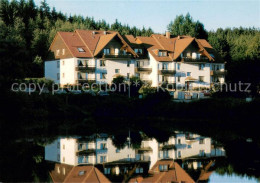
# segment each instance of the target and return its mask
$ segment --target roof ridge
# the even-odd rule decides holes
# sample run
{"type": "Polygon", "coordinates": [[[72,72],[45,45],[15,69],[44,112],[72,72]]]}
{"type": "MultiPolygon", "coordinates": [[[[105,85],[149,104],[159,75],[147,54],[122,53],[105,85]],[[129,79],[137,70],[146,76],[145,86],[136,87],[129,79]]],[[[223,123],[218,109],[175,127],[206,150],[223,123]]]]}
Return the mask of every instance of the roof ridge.
{"type": "Polygon", "coordinates": [[[94,55],[91,51],[88,46],[85,42],[81,36],[78,32],[78,29],[77,29],[73,32],[76,32],[78,35],[80,39],[89,51],[92,57],[94,57],[94,55]]]}
{"type": "Polygon", "coordinates": [[[58,34],[61,38],[63,42],[66,46],[69,51],[73,56],[74,58],[75,56],[71,51],[69,47],[65,41],[64,40],[59,31],[58,34]]]}

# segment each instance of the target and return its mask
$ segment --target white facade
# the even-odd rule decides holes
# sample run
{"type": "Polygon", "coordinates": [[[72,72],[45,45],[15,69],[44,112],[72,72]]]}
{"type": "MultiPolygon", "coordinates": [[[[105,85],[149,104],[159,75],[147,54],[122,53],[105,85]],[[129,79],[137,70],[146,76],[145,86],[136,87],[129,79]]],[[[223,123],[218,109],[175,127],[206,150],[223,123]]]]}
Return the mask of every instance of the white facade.
{"type": "Polygon", "coordinates": [[[77,138],[60,138],[56,140],[51,144],[47,145],[45,148],[45,160],[56,162],[58,162],[69,165],[76,166],[80,164],[101,164],[107,162],[111,162],[121,160],[129,160],[135,158],[135,150],[127,146],[122,149],[117,149],[113,144],[111,138],[97,138],[93,141],[85,142],[79,142],[77,138]]]}

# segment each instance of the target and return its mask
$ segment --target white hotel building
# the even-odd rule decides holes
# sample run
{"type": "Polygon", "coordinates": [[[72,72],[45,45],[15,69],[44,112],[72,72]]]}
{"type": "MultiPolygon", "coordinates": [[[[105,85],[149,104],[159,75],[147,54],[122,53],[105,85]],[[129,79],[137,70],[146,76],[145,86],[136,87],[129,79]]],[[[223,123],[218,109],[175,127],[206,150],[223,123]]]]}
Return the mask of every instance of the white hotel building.
{"type": "Polygon", "coordinates": [[[211,153],[211,139],[207,137],[202,137],[198,135],[194,134],[184,134],[176,131],[176,135],[170,137],[168,141],[164,143],[158,143],[156,139],[146,139],[141,142],[140,148],[134,149],[131,145],[127,145],[122,149],[117,149],[113,144],[111,138],[104,134],[94,135],[90,137],[86,138],[59,138],[50,144],[45,147],[45,160],[74,166],[81,165],[92,165],[101,164],[120,161],[129,162],[149,162],[149,168],[153,167],[155,163],[159,160],[172,159],[182,159],[192,157],[203,157],[218,156],[211,153]]]}
{"type": "Polygon", "coordinates": [[[129,78],[133,76],[137,76],[144,81],[150,82],[153,87],[159,86],[163,83],[189,88],[190,87],[205,87],[209,88],[214,82],[224,83],[225,79],[225,66],[224,62],[208,42],[203,39],[198,39],[187,36],[172,37],[168,32],[164,35],[154,34],[150,37],[134,37],[131,35],[121,36],[118,32],[112,31],[101,31],[77,30],[74,32],[58,32],[53,41],[50,47],[50,51],[52,54],[50,61],[45,61],[45,78],[54,80],[54,82],[62,86],[69,85],[75,85],[88,82],[105,83],[110,84],[115,77],[119,75],[129,78]]]}

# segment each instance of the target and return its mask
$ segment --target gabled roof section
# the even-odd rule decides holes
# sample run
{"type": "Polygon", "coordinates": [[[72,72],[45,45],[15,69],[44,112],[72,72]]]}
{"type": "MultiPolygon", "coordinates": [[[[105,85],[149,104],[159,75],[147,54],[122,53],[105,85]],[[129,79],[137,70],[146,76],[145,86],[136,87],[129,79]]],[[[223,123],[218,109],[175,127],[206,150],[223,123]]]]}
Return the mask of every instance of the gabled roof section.
{"type": "Polygon", "coordinates": [[[184,39],[177,39],[175,43],[175,46],[173,59],[176,60],[181,54],[192,42],[192,40],[193,42],[195,38],[186,38],[184,39]]]}
{"type": "Polygon", "coordinates": [[[166,50],[165,50],[163,46],[162,45],[158,43],[154,37],[146,37],[138,36],[136,41],[143,44],[144,46],[153,57],[158,61],[172,61],[172,59],[168,56],[158,56],[157,52],[161,50],[168,51],[166,50]]]}
{"type": "Polygon", "coordinates": [[[90,53],[88,49],[82,41],[77,33],[73,32],[58,32],[58,35],[60,35],[62,39],[74,57],[92,57],[92,54],[90,53]],[[80,52],[79,53],[78,48],[80,48],[84,49],[85,52],[80,52]]]}
{"type": "Polygon", "coordinates": [[[113,34],[101,36],[97,44],[94,54],[94,56],[98,55],[101,51],[111,40],[117,36],[118,36],[118,37],[126,48],[127,48],[130,53],[132,53],[135,57],[139,57],[138,56],[131,47],[118,32],[114,33],[111,33],[113,34]]]}
{"type": "Polygon", "coordinates": [[[70,183],[72,182],[77,183],[75,182],[82,183],[88,182],[103,183],[110,183],[110,182],[98,169],[93,166],[75,166],[77,167],[73,167],[73,168],[69,173],[66,178],[65,177],[64,183],[70,183]]]}
{"type": "Polygon", "coordinates": [[[159,160],[161,161],[157,161],[155,165],[153,166],[149,172],[150,175],[146,177],[136,176],[138,177],[134,177],[128,182],[139,182],[137,183],[146,182],[180,182],[195,183],[195,181],[189,176],[187,172],[180,167],[180,165],[172,160],[159,160]],[[168,170],[164,171],[160,171],[159,166],[163,165],[161,166],[167,166],[168,170]]]}

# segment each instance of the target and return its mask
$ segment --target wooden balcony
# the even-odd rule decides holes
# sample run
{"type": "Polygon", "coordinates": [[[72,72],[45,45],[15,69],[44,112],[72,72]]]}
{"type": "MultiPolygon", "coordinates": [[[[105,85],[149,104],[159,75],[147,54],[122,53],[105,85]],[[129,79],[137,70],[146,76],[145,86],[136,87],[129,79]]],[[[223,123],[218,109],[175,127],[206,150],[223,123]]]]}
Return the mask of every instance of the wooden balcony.
{"type": "Polygon", "coordinates": [[[217,71],[211,70],[210,73],[211,76],[225,76],[227,74],[227,70],[215,70],[217,71]]]}
{"type": "Polygon", "coordinates": [[[126,60],[124,59],[128,60],[131,59],[132,55],[130,54],[120,54],[118,55],[103,55],[102,58],[105,59],[121,60],[126,60]]]}
{"type": "Polygon", "coordinates": [[[205,57],[198,58],[194,59],[191,57],[185,57],[181,58],[182,63],[183,62],[190,63],[202,63],[210,61],[209,60],[209,58],[205,57]]]}
{"type": "Polygon", "coordinates": [[[148,73],[152,72],[152,68],[146,67],[137,67],[136,70],[136,72],[148,72],[148,73]]]}
{"type": "Polygon", "coordinates": [[[158,73],[161,75],[172,75],[176,74],[176,70],[172,69],[160,69],[158,73]]]}
{"type": "Polygon", "coordinates": [[[87,155],[92,155],[96,154],[96,150],[94,148],[92,149],[80,150],[76,152],[76,156],[82,155],[89,156],[87,155]]]}
{"type": "Polygon", "coordinates": [[[163,145],[158,149],[163,150],[172,150],[172,149],[176,150],[176,146],[173,144],[166,144],[168,145],[163,145]]]}
{"type": "Polygon", "coordinates": [[[139,155],[140,154],[147,152],[152,152],[153,151],[151,147],[150,146],[148,147],[142,147],[137,149],[139,155]]]}
{"type": "Polygon", "coordinates": [[[95,65],[88,65],[84,66],[78,66],[76,67],[76,71],[87,72],[95,72],[96,68],[95,65]]]}

